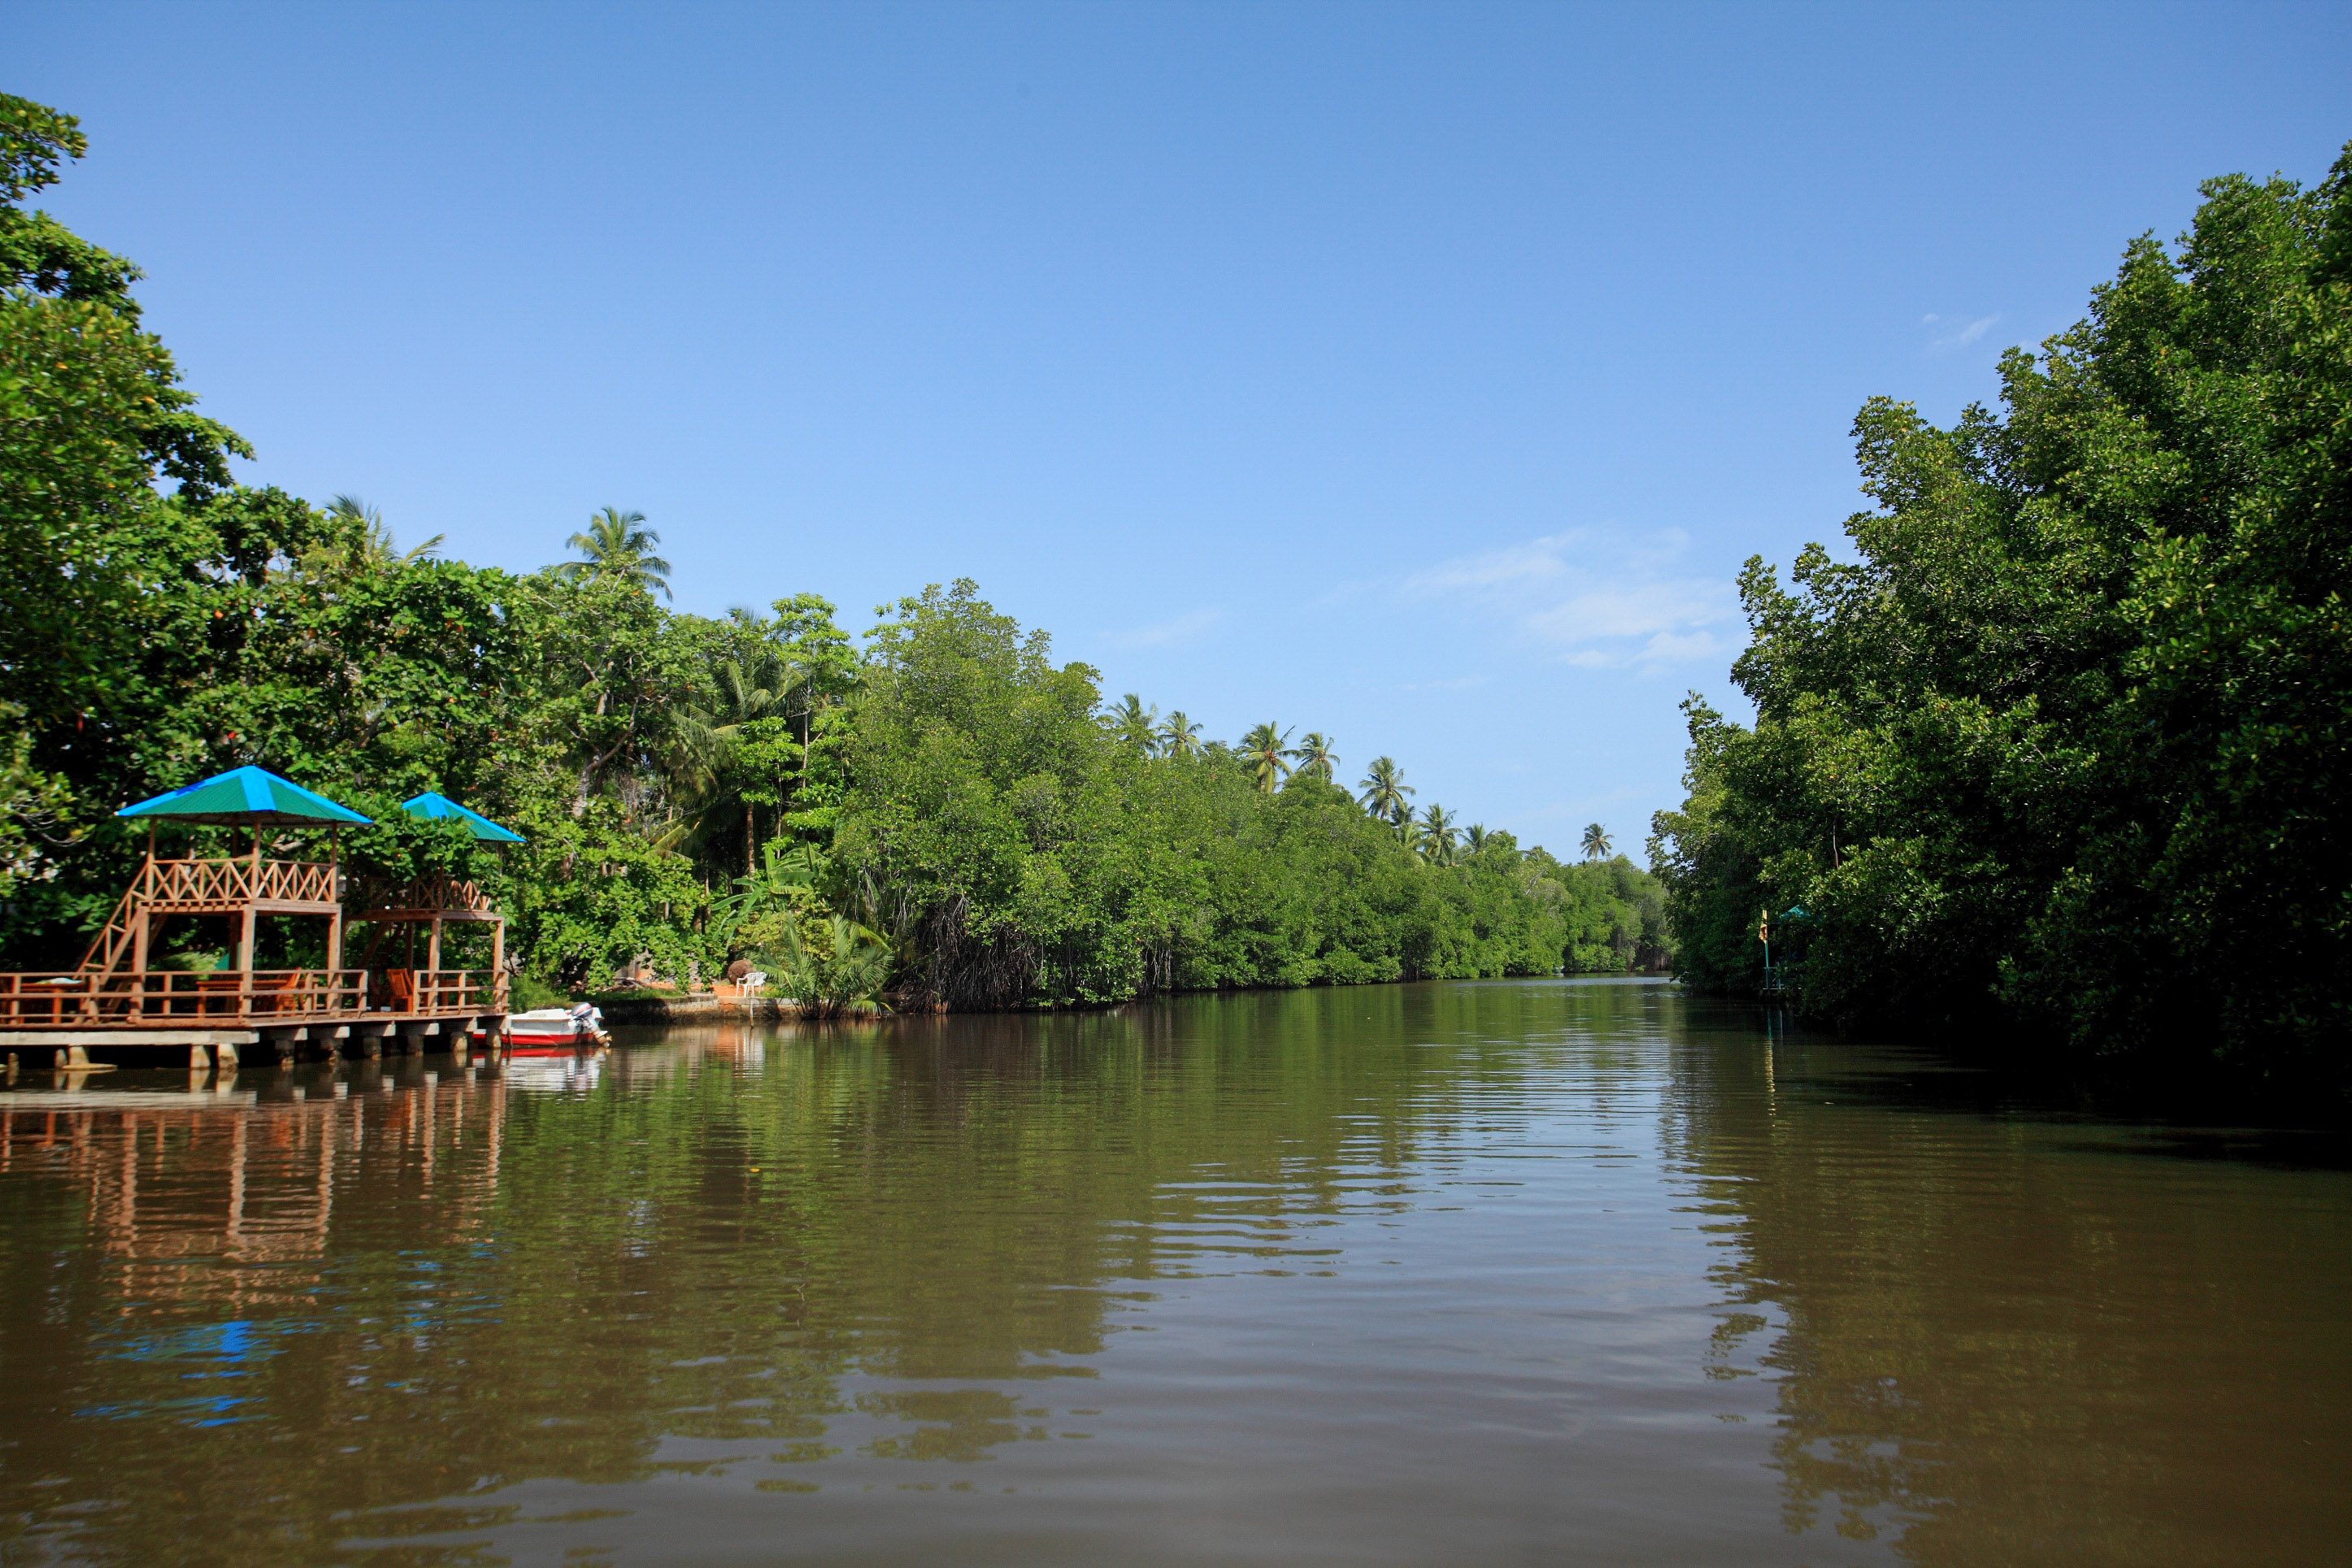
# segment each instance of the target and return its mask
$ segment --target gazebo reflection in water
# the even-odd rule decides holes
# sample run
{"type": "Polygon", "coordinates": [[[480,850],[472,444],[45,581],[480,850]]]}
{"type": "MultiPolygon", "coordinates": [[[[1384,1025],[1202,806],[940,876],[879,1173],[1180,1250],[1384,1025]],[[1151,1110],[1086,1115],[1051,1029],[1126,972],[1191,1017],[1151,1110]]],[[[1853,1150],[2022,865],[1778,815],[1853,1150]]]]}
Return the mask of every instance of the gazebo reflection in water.
{"type": "Polygon", "coordinates": [[[339,1209],[423,1199],[451,1242],[485,1229],[498,1188],[509,1086],[503,1072],[469,1067],[446,1077],[411,1066],[404,1077],[346,1082],[275,1087],[267,1098],[236,1086],[231,1071],[184,1092],[36,1090],[0,1096],[0,1176],[36,1170],[66,1176],[85,1190],[88,1218],[112,1296],[127,1315],[201,1306],[257,1315],[314,1303],[339,1209]]]}

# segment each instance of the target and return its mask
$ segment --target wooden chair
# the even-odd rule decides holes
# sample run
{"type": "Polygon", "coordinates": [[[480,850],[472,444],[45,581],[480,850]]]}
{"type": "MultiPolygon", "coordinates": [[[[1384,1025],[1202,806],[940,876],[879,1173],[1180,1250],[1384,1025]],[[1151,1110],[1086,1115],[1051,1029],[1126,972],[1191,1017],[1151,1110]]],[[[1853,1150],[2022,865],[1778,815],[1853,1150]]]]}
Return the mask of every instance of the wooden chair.
{"type": "Polygon", "coordinates": [[[252,1009],[256,1016],[288,1014],[302,1010],[295,996],[303,977],[302,971],[289,971],[278,974],[255,977],[252,1009]]]}
{"type": "Polygon", "coordinates": [[[407,1014],[415,1012],[416,991],[415,971],[408,968],[388,968],[382,971],[383,986],[378,994],[388,1003],[395,1013],[407,1014]]]}

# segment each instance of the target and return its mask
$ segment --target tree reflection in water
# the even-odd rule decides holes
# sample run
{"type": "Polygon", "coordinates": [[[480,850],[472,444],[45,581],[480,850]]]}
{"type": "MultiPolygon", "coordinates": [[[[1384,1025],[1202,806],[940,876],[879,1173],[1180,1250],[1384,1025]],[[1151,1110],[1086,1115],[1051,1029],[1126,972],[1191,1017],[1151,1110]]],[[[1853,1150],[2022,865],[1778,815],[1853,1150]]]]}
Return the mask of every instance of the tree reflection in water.
{"type": "Polygon", "coordinates": [[[858,1446],[868,1458],[959,1461],[1049,1436],[1024,1385],[1089,1375],[1120,1303],[1110,1281],[1187,1276],[1213,1259],[1313,1260],[1301,1239],[1371,1145],[1402,1163],[1421,1108],[1346,1079],[1341,1052],[1304,1049],[1276,1074],[1237,1089],[1220,1054],[1249,1051],[1249,1030],[1175,1050],[1161,1016],[1058,1019],[1041,1051],[1037,1019],[898,1020],[884,1051],[869,1030],[835,1027],[768,1040],[733,1030],[683,1035],[605,1058],[603,1077],[522,1061],[498,1073],[347,1063],[341,1098],[326,1067],[243,1077],[266,1093],[187,1094],[185,1109],[10,1111],[0,1152],[5,1194],[12,1356],[60,1375],[7,1381],[5,1508],[33,1538],[65,1535],[79,1555],[136,1558],[194,1495],[208,1523],[187,1561],[299,1562],[372,1541],[490,1527],[517,1514],[446,1505],[536,1475],[593,1484],[709,1470],[721,1461],[671,1455],[712,1441],[776,1463],[822,1459],[844,1414],[896,1427],[858,1446]],[[59,1508],[49,1478],[105,1475],[105,1509],[59,1508]],[[841,1390],[848,1374],[963,1386],[841,1390]],[[1165,1184],[1171,1172],[1229,1178],[1200,1190],[1165,1184]]]}
{"type": "Polygon", "coordinates": [[[2318,1562],[2336,1553],[2340,1477],[2311,1459],[2352,1436],[2344,1401],[2352,1375],[2343,1329],[2352,1300],[2351,1191],[2342,1173],[2174,1155],[2212,1151],[2219,1137],[2176,1136],[2004,1102],[2019,1086],[1951,1069],[1927,1053],[1892,1051],[1755,1026],[1748,1011],[1696,1009],[1675,1056],[1664,1139],[1701,1177],[1727,1256],[1717,1276],[1739,1314],[1725,1319],[1726,1360],[1743,1360],[1778,1384],[1770,1461],[1782,1474],[1786,1530],[1891,1542],[1903,1560],[1927,1564],[2318,1562]]]}
{"type": "Polygon", "coordinates": [[[1656,986],[1424,985],[1200,998],[1081,1017],[929,1018],[763,1034],[708,1030],[632,1043],[583,1070],[546,1062],[469,1073],[436,1060],[277,1070],[165,1095],[160,1073],[49,1097],[28,1079],[0,1105],[0,1560],[264,1564],[485,1563],[630,1542],[650,1562],[693,1529],[712,1561],[956,1559],[976,1518],[860,1502],[866,1493],[1005,1494],[1006,1560],[1519,1562],[1533,1554],[1754,1563],[2320,1561],[2334,1552],[2335,1466],[2346,1440],[2352,1196],[2340,1172],[2161,1155],[2171,1144],[2084,1117],[2012,1113],[1924,1058],[1782,1034],[1656,986]]]}

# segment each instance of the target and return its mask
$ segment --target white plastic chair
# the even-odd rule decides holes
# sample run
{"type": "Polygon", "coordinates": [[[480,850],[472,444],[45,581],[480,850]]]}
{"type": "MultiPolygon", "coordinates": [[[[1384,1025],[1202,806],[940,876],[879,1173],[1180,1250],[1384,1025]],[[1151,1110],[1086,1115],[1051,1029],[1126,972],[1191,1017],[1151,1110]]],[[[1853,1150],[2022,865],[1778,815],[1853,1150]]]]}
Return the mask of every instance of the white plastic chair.
{"type": "Polygon", "coordinates": [[[759,995],[766,984],[769,977],[763,972],[752,971],[744,976],[740,983],[742,995],[746,997],[755,997],[759,995]]]}

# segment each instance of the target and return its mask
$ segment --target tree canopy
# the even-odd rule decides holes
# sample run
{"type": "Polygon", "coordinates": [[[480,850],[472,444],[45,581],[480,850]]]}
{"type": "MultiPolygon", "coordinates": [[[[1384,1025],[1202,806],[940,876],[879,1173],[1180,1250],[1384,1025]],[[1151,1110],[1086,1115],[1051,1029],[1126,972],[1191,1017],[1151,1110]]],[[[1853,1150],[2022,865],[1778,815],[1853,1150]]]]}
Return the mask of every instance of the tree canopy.
{"type": "Polygon", "coordinates": [[[1864,405],[1853,431],[1871,508],[1848,519],[1846,554],[1808,547],[1783,583],[1758,559],[1741,580],[1753,640],[1733,672],[1758,715],[1747,728],[1692,699],[1687,802],[1654,824],[1688,977],[1715,988],[1754,991],[1763,981],[1758,917],[1771,916],[1791,999],[1823,1019],[2001,1027],[2109,1055],[2225,1061],[2259,1075],[2341,1082],[2352,1012],[2352,873],[2342,810],[2352,682],[2352,148],[2317,188],[2233,176],[2209,181],[2192,226],[2171,248],[2141,235],[2076,327],[2000,360],[2001,412],[1973,405],[1948,429],[1886,398],[1864,405]]]}

